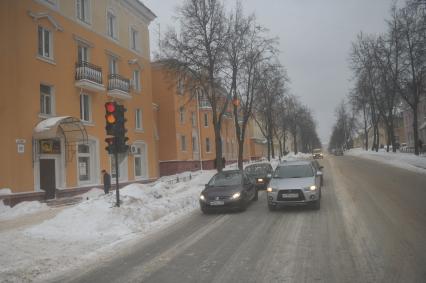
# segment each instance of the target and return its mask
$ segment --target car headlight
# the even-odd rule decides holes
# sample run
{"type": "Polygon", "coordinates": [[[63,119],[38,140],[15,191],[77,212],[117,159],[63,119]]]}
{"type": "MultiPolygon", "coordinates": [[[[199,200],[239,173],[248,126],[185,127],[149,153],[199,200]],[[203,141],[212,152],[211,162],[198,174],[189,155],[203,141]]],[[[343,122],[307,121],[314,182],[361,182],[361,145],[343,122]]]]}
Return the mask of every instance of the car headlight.
{"type": "Polygon", "coordinates": [[[318,188],[314,185],[304,188],[305,191],[314,191],[318,188]]]}
{"type": "Polygon", "coordinates": [[[257,178],[258,182],[263,182],[263,178],[258,178],[258,180],[257,178]]]}
{"type": "Polygon", "coordinates": [[[268,187],[267,190],[267,192],[273,192],[277,190],[276,188],[268,187]]]}
{"type": "Polygon", "coordinates": [[[205,196],[201,194],[200,196],[200,200],[205,201],[205,196]]]}
{"type": "Polygon", "coordinates": [[[237,199],[242,195],[240,194],[242,193],[238,192],[234,194],[233,193],[232,199],[237,199]]]}

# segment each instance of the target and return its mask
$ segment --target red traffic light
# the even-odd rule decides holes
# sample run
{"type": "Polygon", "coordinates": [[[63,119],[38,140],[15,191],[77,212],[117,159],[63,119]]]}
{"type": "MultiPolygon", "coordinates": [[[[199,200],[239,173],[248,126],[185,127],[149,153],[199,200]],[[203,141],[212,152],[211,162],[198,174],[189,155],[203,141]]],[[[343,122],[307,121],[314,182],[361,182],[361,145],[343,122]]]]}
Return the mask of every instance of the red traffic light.
{"type": "Polygon", "coordinates": [[[116,111],[116,103],[114,102],[107,102],[106,104],[105,102],[105,107],[107,112],[111,113],[116,111]]]}

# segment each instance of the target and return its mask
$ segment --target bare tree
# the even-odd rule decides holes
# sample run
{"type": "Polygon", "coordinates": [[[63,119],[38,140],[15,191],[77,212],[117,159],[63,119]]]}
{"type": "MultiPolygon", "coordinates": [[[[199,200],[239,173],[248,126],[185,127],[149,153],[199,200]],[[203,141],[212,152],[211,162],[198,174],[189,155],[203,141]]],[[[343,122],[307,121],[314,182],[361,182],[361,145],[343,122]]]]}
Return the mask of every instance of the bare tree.
{"type": "Polygon", "coordinates": [[[223,4],[218,0],[186,0],[182,5],[178,7],[176,12],[180,25],[178,34],[174,28],[169,29],[165,36],[163,44],[163,55],[169,69],[177,74],[191,77],[186,82],[201,90],[204,96],[209,102],[212,108],[213,123],[215,136],[216,160],[217,169],[221,171],[223,167],[222,162],[222,152],[221,131],[222,119],[223,115],[227,109],[230,99],[229,95],[224,94],[221,88],[221,81],[223,77],[224,69],[225,47],[227,39],[226,20],[223,4]]]}

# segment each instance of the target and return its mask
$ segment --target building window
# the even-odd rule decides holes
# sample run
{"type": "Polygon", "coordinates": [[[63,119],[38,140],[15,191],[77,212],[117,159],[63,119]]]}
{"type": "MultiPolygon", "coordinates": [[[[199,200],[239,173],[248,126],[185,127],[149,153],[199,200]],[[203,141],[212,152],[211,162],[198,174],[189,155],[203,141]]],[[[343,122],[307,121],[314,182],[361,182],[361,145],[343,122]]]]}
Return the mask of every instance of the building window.
{"type": "Polygon", "coordinates": [[[196,113],[194,112],[191,113],[191,118],[192,126],[195,127],[196,127],[196,113]]]}
{"type": "Polygon", "coordinates": [[[40,113],[43,114],[48,115],[52,115],[53,102],[52,95],[52,87],[50,86],[45,85],[41,84],[40,87],[40,113]]]}
{"type": "Polygon", "coordinates": [[[139,51],[139,36],[138,32],[135,28],[131,27],[130,28],[130,48],[135,51],[139,51]]]}
{"type": "Polygon", "coordinates": [[[141,90],[140,77],[140,71],[138,70],[134,70],[133,73],[133,87],[135,91],[139,92],[141,90]]]}
{"type": "Polygon", "coordinates": [[[110,56],[109,63],[109,73],[112,74],[117,74],[118,72],[117,62],[117,58],[113,56],[110,56]]]}
{"type": "Polygon", "coordinates": [[[136,152],[134,154],[134,163],[135,177],[138,178],[147,178],[147,172],[146,151],[146,145],[143,143],[139,143],[135,145],[136,152]]]}
{"type": "Polygon", "coordinates": [[[186,136],[182,135],[181,136],[181,149],[182,151],[186,151],[186,136]]]}
{"type": "Polygon", "coordinates": [[[135,112],[135,123],[136,127],[134,127],[138,130],[143,130],[142,115],[142,110],[140,109],[136,109],[135,112]]]}
{"type": "Polygon", "coordinates": [[[182,78],[179,78],[177,84],[177,91],[178,95],[183,95],[184,93],[184,83],[182,78]]]}
{"type": "Polygon", "coordinates": [[[89,122],[91,121],[90,102],[90,96],[86,94],[80,94],[80,118],[82,121],[89,122]]]}
{"type": "Polygon", "coordinates": [[[79,144],[78,147],[78,171],[79,181],[82,182],[86,182],[91,180],[91,173],[92,175],[91,169],[90,171],[91,165],[90,146],[85,144],[79,144]]]}
{"type": "Polygon", "coordinates": [[[208,113],[204,113],[204,126],[207,127],[208,127],[208,113]]]}
{"type": "Polygon", "coordinates": [[[192,146],[193,152],[198,152],[197,138],[196,136],[192,136],[192,146]]]}
{"type": "Polygon", "coordinates": [[[52,32],[40,26],[38,28],[38,54],[43,57],[51,59],[53,58],[52,37],[52,32]]]}
{"type": "Polygon", "coordinates": [[[179,110],[180,123],[183,124],[184,122],[185,114],[184,116],[185,112],[184,107],[180,107],[179,110]]]}
{"type": "Polygon", "coordinates": [[[206,152],[210,152],[211,151],[210,144],[210,139],[208,138],[206,138],[206,152]]]}
{"type": "Polygon", "coordinates": [[[89,58],[88,54],[89,52],[89,48],[85,46],[79,45],[78,46],[78,62],[89,62],[89,58]]]}
{"type": "MultiPolygon", "coordinates": [[[[128,162],[128,158],[127,153],[119,153],[118,156],[118,164],[119,170],[118,174],[119,180],[123,181],[127,180],[128,176],[128,168],[127,164],[128,162]]],[[[111,174],[112,182],[115,182],[116,176],[116,170],[115,159],[113,155],[110,155],[110,163],[111,167],[110,170],[111,174]]]]}
{"type": "Polygon", "coordinates": [[[76,0],[77,18],[82,21],[88,24],[90,23],[90,4],[89,0],[76,0]]]}
{"type": "Polygon", "coordinates": [[[112,11],[108,11],[107,14],[107,28],[108,36],[114,39],[117,39],[117,29],[116,25],[117,21],[116,17],[112,11]]]}

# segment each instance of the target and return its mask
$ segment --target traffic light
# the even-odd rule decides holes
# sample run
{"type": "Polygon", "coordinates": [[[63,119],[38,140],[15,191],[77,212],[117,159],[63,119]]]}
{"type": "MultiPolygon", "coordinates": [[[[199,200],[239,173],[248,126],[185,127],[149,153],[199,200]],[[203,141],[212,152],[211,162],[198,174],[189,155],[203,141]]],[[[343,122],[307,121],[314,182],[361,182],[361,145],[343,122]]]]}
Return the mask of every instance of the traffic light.
{"type": "Polygon", "coordinates": [[[115,138],[113,137],[109,137],[105,139],[106,144],[107,142],[107,147],[106,145],[105,149],[108,153],[109,154],[113,154],[115,150],[115,141],[114,143],[115,138]]]}
{"type": "Polygon", "coordinates": [[[118,104],[115,102],[106,102],[105,105],[106,114],[105,115],[106,123],[106,127],[105,127],[107,135],[115,136],[115,130],[118,118],[118,104]]]}

